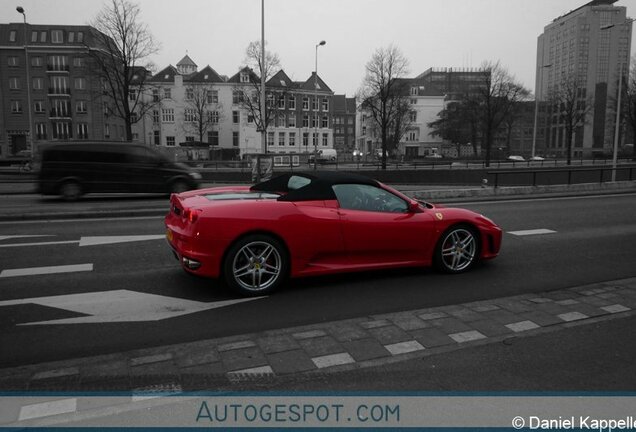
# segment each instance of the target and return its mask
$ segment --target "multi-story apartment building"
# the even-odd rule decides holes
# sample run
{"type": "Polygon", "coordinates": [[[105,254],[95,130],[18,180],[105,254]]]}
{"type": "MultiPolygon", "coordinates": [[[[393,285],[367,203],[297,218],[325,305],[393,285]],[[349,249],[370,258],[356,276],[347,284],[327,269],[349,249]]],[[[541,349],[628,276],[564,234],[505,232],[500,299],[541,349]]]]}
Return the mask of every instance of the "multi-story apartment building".
{"type": "Polygon", "coordinates": [[[0,158],[33,154],[41,144],[61,140],[121,140],[125,138],[124,122],[109,114],[112,101],[101,91],[102,86],[97,74],[91,72],[91,60],[90,51],[99,50],[94,34],[97,30],[88,26],[35,25],[20,23],[0,24],[0,158]]]}
{"type": "MultiPolygon", "coordinates": [[[[409,121],[410,125],[392,156],[409,160],[438,153],[444,144],[441,138],[433,136],[428,124],[438,118],[438,113],[444,109],[445,99],[445,94],[429,83],[419,78],[401,79],[404,92],[403,98],[407,98],[410,106],[409,121]]],[[[361,110],[358,114],[357,148],[366,155],[376,155],[381,148],[381,139],[380,134],[370,114],[361,110]]]]}
{"type": "MultiPolygon", "coordinates": [[[[156,105],[134,127],[134,132],[145,143],[188,150],[188,157],[205,158],[214,156],[216,150],[224,155],[233,154],[237,157],[262,152],[261,135],[257,128],[254,115],[247,108],[243,98],[249,97],[256,98],[261,79],[248,68],[243,68],[230,78],[218,74],[210,65],[198,72],[195,64],[187,55],[174,67],[170,65],[148,80],[149,96],[156,105]],[[205,96],[203,104],[198,103],[201,95],[205,96]],[[206,124],[202,135],[201,123],[206,124]]],[[[306,81],[293,82],[282,69],[266,83],[266,89],[274,95],[268,102],[268,109],[272,115],[266,132],[267,152],[275,154],[312,153],[316,142],[318,148],[333,148],[333,93],[320,77],[311,76],[306,81]]]]}
{"type": "Polygon", "coordinates": [[[334,107],[333,116],[334,147],[337,151],[340,160],[353,160],[353,153],[356,148],[355,138],[356,126],[356,98],[347,98],[346,95],[334,95],[333,102],[334,107]]]}
{"type": "Polygon", "coordinates": [[[619,74],[622,70],[623,82],[629,73],[632,25],[626,16],[626,7],[613,5],[617,0],[594,0],[556,19],[544,28],[544,32],[538,37],[535,93],[538,101],[548,106],[540,111],[547,114],[541,117],[540,126],[545,133],[547,144],[539,151],[564,155],[567,148],[565,126],[558,107],[551,107],[549,102],[550,96],[565,80],[577,82],[577,96],[582,104],[594,104],[588,111],[585,123],[574,131],[573,144],[573,156],[589,155],[595,152],[610,151],[613,145],[619,74]]]}
{"type": "Polygon", "coordinates": [[[416,77],[423,86],[432,86],[444,94],[446,100],[457,100],[466,94],[470,94],[483,85],[484,81],[484,70],[479,68],[454,68],[430,68],[425,71],[416,77]]]}

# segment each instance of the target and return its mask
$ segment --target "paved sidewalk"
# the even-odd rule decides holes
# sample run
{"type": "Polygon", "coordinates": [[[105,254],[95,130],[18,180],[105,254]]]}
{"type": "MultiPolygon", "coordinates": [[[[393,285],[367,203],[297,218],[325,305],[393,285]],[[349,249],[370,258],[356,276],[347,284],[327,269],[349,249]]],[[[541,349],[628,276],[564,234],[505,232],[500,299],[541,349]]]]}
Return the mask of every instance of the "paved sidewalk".
{"type": "Polygon", "coordinates": [[[279,377],[328,371],[338,371],[371,367],[503,340],[511,337],[561,329],[565,326],[634,315],[636,308],[636,278],[535,294],[528,294],[457,305],[407,311],[229,337],[42,364],[24,366],[0,370],[0,390],[104,391],[108,390],[167,391],[178,392],[191,390],[227,388],[237,381],[258,378],[279,377]]]}

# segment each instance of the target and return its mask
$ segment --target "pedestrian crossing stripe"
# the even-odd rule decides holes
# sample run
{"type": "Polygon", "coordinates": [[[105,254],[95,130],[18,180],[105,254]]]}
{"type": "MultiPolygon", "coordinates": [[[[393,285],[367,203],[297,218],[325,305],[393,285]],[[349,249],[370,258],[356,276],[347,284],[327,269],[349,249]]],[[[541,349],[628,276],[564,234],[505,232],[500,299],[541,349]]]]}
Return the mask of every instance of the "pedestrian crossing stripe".
{"type": "Polygon", "coordinates": [[[0,278],[16,277],[21,276],[41,275],[78,272],[85,272],[94,270],[92,262],[87,264],[66,265],[58,266],[36,267],[29,268],[9,269],[2,270],[0,273],[0,278]]]}

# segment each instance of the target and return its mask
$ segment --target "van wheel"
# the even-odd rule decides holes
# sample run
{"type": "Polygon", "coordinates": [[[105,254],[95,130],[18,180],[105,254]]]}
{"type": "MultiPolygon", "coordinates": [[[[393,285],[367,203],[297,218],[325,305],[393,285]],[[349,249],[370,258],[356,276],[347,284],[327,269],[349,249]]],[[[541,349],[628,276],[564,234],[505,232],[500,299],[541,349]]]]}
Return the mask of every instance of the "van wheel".
{"type": "Polygon", "coordinates": [[[170,190],[171,192],[176,194],[184,192],[190,189],[188,185],[185,181],[181,180],[177,180],[172,183],[170,190]]]}
{"type": "Polygon", "coordinates": [[[75,181],[67,181],[61,185],[60,190],[60,194],[63,199],[67,201],[72,201],[76,200],[80,198],[82,194],[82,189],[79,183],[75,181]]]}

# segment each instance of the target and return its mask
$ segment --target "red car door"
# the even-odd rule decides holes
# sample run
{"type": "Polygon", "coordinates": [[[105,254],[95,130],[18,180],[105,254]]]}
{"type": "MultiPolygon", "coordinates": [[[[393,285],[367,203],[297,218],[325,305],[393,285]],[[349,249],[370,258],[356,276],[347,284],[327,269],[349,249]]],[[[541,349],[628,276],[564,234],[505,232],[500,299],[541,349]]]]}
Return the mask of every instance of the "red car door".
{"type": "Polygon", "coordinates": [[[388,265],[387,266],[409,263],[419,263],[427,260],[431,256],[433,245],[431,241],[435,222],[431,214],[427,212],[408,212],[409,203],[388,191],[375,186],[358,184],[334,185],[334,190],[338,198],[341,223],[345,247],[352,264],[388,265]]]}

